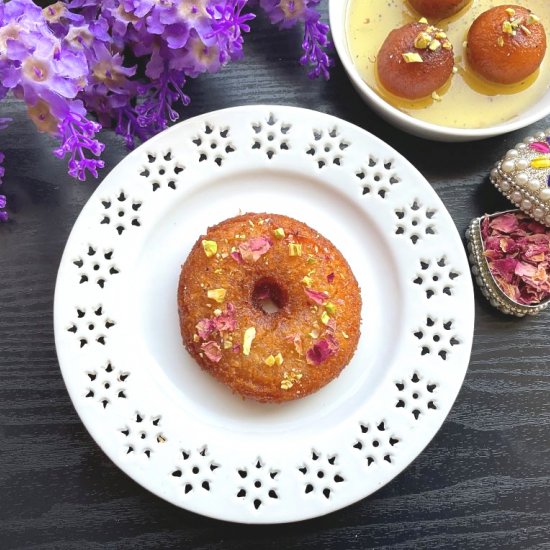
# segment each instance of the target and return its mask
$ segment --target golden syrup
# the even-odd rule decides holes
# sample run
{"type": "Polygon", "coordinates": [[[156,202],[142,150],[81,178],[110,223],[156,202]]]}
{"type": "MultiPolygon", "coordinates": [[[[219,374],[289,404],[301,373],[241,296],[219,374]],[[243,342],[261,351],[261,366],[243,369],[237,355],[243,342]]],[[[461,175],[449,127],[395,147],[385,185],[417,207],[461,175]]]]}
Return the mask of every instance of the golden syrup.
{"type": "Polygon", "coordinates": [[[550,51],[548,51],[539,70],[522,82],[512,85],[499,85],[488,82],[476,76],[466,64],[464,46],[470,26],[481,13],[497,5],[513,4],[528,8],[539,17],[546,30],[547,40],[550,48],[550,0],[517,0],[506,2],[495,0],[475,0],[452,17],[439,21],[429,21],[445,31],[453,46],[457,72],[444,87],[437,91],[440,100],[429,98],[412,101],[397,97],[385,91],[377,79],[376,60],[379,49],[391,30],[417,20],[421,17],[405,0],[350,0],[346,27],[348,47],[352,58],[362,78],[376,93],[393,106],[418,119],[438,125],[457,128],[483,128],[510,120],[541,98],[550,86],[550,51]]]}

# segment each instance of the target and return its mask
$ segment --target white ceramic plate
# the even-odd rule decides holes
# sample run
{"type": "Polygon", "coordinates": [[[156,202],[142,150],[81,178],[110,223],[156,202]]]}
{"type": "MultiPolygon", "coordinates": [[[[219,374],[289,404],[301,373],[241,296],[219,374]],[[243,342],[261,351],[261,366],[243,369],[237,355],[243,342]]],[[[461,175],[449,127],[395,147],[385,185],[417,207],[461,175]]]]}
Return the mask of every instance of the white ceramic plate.
{"type": "Polygon", "coordinates": [[[97,443],[122,470],[152,492],[182,508],[219,519],[251,523],[272,523],[302,520],[335,511],[370,494],[395,477],[422,451],[438,430],[456,398],[469,362],[474,321],[473,292],[465,252],[451,217],[427,181],[396,151],[358,127],[318,112],[279,106],[249,106],[215,112],[177,124],[128,155],[105,179],[84,208],[70,236],[60,265],[55,296],[55,337],[60,366],[74,406],[97,443]],[[242,211],[271,212],[292,216],[319,230],[343,252],[362,287],[362,335],[356,354],[339,378],[312,396],[288,404],[270,405],[241,400],[199,368],[181,344],[175,298],[180,268],[194,242],[207,227],[242,211]]]}

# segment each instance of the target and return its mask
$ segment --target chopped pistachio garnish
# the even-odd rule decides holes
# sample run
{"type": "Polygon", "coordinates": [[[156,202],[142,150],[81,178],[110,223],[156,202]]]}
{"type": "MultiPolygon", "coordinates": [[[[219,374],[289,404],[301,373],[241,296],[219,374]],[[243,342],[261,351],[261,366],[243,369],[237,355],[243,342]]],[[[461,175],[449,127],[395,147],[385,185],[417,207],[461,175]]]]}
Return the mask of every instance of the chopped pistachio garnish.
{"type": "Polygon", "coordinates": [[[318,338],[320,333],[319,332],[317,329],[313,329],[312,331],[308,333],[308,337],[309,336],[314,339],[316,339],[318,338]]]}
{"type": "Polygon", "coordinates": [[[226,338],[223,342],[223,348],[225,349],[229,349],[233,346],[233,342],[231,340],[227,339],[226,338]]]}
{"type": "Polygon", "coordinates": [[[308,287],[310,287],[313,281],[312,281],[311,277],[308,276],[304,276],[302,280],[303,283],[308,287]]]}
{"type": "Polygon", "coordinates": [[[526,23],[527,25],[531,25],[531,24],[540,22],[540,18],[536,15],[532,13],[528,16],[526,23]]]}
{"type": "Polygon", "coordinates": [[[214,316],[219,317],[222,313],[223,312],[219,309],[215,309],[213,312],[214,316]]]}
{"type": "Polygon", "coordinates": [[[507,34],[514,35],[516,34],[516,31],[513,26],[511,21],[507,20],[505,20],[502,25],[502,31],[507,34]]]}
{"type": "Polygon", "coordinates": [[[292,388],[293,384],[290,380],[286,379],[283,379],[281,382],[281,389],[286,390],[292,388]]]}
{"type": "Polygon", "coordinates": [[[441,96],[435,91],[433,91],[431,95],[432,99],[435,101],[441,101],[441,96]]]}
{"type": "Polygon", "coordinates": [[[448,50],[452,50],[453,47],[452,46],[451,42],[447,41],[444,41],[442,44],[442,48],[448,50]]]}
{"type": "Polygon", "coordinates": [[[326,325],[327,325],[330,320],[330,318],[329,314],[325,311],[324,310],[321,316],[321,322],[326,325]]]}
{"type": "Polygon", "coordinates": [[[336,312],[336,306],[332,302],[329,302],[325,303],[325,308],[328,313],[332,315],[336,312]]]}
{"type": "Polygon", "coordinates": [[[414,52],[407,52],[402,54],[403,60],[407,63],[422,63],[423,61],[422,57],[418,53],[414,52]]]}
{"type": "Polygon", "coordinates": [[[302,254],[302,245],[298,243],[289,243],[289,255],[292,256],[301,256],[302,254]]]}
{"type": "Polygon", "coordinates": [[[513,17],[515,14],[516,13],[514,9],[512,8],[508,8],[504,11],[511,17],[513,17]]]}
{"type": "Polygon", "coordinates": [[[215,241],[207,240],[202,240],[202,244],[205,255],[209,258],[213,256],[217,253],[217,244],[215,241]]]}
{"type": "Polygon", "coordinates": [[[223,303],[223,300],[224,302],[227,291],[228,290],[221,288],[217,288],[219,289],[212,289],[207,291],[207,297],[219,303],[223,303]]]}
{"type": "Polygon", "coordinates": [[[283,362],[283,357],[281,353],[279,352],[274,358],[275,363],[277,366],[281,366],[283,362]]]}
{"type": "Polygon", "coordinates": [[[307,259],[307,263],[310,264],[315,263],[315,257],[311,254],[309,254],[307,259]]]}
{"type": "Polygon", "coordinates": [[[421,17],[423,18],[420,18],[418,22],[420,23],[427,24],[428,22],[428,21],[425,17],[421,17]]]}
{"type": "Polygon", "coordinates": [[[283,377],[281,381],[281,389],[286,390],[292,388],[295,382],[300,380],[303,376],[301,372],[297,371],[298,372],[293,371],[289,372],[284,372],[283,377]]]}
{"type": "Polygon", "coordinates": [[[223,270],[220,268],[218,268],[214,270],[215,275],[216,274],[220,274],[223,273],[223,270]]]}
{"type": "Polygon", "coordinates": [[[243,355],[247,356],[250,354],[251,346],[253,341],[256,336],[256,331],[255,327],[250,327],[245,330],[243,337],[243,347],[242,349],[243,355]]]}
{"type": "Polygon", "coordinates": [[[198,342],[200,339],[198,335],[199,334],[194,334],[193,336],[193,340],[194,342],[198,342]]]}
{"type": "Polygon", "coordinates": [[[504,47],[505,44],[504,39],[502,36],[499,36],[497,40],[497,43],[499,47],[504,47]]]}
{"type": "Polygon", "coordinates": [[[443,39],[447,38],[447,34],[443,31],[439,30],[435,33],[435,38],[440,40],[443,39]]]}
{"type": "Polygon", "coordinates": [[[271,367],[275,364],[275,358],[271,353],[264,361],[265,364],[271,367]]]}
{"type": "Polygon", "coordinates": [[[525,25],[520,25],[521,30],[526,34],[529,35],[533,34],[532,33],[525,25]]]}
{"type": "Polygon", "coordinates": [[[430,51],[437,51],[440,47],[441,49],[442,44],[439,40],[435,39],[434,39],[429,43],[428,47],[430,51]]]}
{"type": "Polygon", "coordinates": [[[432,36],[428,33],[424,31],[421,31],[416,37],[414,41],[414,46],[419,49],[426,49],[430,44],[432,40],[432,36]]]}
{"type": "Polygon", "coordinates": [[[349,339],[349,335],[344,331],[342,331],[342,335],[345,339],[349,339]]]}
{"type": "Polygon", "coordinates": [[[278,239],[282,239],[285,237],[285,233],[283,228],[279,227],[273,231],[274,236],[278,239]]]}

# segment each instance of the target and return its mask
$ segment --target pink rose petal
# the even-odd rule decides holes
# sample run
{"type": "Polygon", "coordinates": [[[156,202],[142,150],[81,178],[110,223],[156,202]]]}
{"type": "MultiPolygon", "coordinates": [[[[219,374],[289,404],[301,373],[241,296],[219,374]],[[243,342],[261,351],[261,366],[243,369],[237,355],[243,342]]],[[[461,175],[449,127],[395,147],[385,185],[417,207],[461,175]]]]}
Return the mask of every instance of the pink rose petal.
{"type": "Polygon", "coordinates": [[[494,275],[498,275],[508,282],[508,283],[512,283],[515,270],[518,262],[515,258],[507,257],[502,259],[496,260],[491,263],[491,271],[494,275]]]}
{"type": "Polygon", "coordinates": [[[240,264],[243,263],[243,259],[241,253],[236,251],[230,253],[231,256],[236,262],[240,264]]]}
{"type": "Polygon", "coordinates": [[[214,318],[213,321],[215,328],[220,332],[233,332],[237,326],[237,322],[235,314],[235,308],[232,303],[228,303],[225,311],[219,316],[214,318]]]}
{"type": "Polygon", "coordinates": [[[243,260],[249,262],[256,262],[260,257],[268,252],[272,245],[271,239],[263,236],[258,237],[254,237],[245,242],[241,243],[238,248],[243,260]]]}
{"type": "Polygon", "coordinates": [[[292,336],[287,337],[287,340],[291,341],[294,345],[295,349],[298,354],[299,355],[303,355],[303,348],[301,335],[297,334],[292,336]]]}
{"type": "Polygon", "coordinates": [[[306,359],[308,363],[316,366],[321,364],[337,351],[338,345],[334,337],[329,336],[320,340],[311,347],[306,353],[306,359]]]}
{"type": "Polygon", "coordinates": [[[484,255],[495,280],[506,295],[520,304],[534,305],[550,298],[550,229],[543,225],[533,220],[523,213],[514,212],[496,216],[491,218],[487,217],[482,220],[481,229],[485,249],[484,255]]]}
{"type": "Polygon", "coordinates": [[[537,273],[537,269],[534,265],[524,262],[518,261],[515,267],[514,271],[515,275],[521,276],[534,277],[537,273]]]}
{"type": "Polygon", "coordinates": [[[309,299],[310,299],[317,304],[321,305],[327,301],[328,297],[328,293],[327,293],[323,291],[316,291],[305,287],[304,290],[309,299]]]}
{"type": "Polygon", "coordinates": [[[503,233],[510,233],[519,227],[518,220],[516,216],[512,213],[508,213],[497,217],[491,220],[490,225],[493,230],[501,231],[503,233]]]}
{"type": "Polygon", "coordinates": [[[331,274],[327,275],[327,280],[330,285],[334,280],[335,274],[333,273],[329,273],[331,274]]]}
{"type": "Polygon", "coordinates": [[[222,356],[221,348],[217,343],[212,341],[201,344],[201,348],[208,359],[213,362],[217,363],[221,360],[222,356]]]}
{"type": "Polygon", "coordinates": [[[207,340],[211,334],[215,329],[214,322],[210,319],[202,319],[196,324],[196,328],[198,336],[203,340],[207,340]]]}

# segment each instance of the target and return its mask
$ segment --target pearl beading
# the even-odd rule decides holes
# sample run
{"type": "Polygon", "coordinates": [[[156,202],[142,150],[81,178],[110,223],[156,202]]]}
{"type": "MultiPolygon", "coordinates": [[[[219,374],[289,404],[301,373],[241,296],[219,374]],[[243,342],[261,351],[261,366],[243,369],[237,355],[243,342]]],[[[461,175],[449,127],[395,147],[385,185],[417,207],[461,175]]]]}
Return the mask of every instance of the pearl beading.
{"type": "Polygon", "coordinates": [[[535,158],[540,157],[540,153],[530,147],[531,143],[542,140],[546,140],[550,135],[550,128],[545,131],[537,133],[524,139],[522,143],[518,143],[515,147],[507,152],[503,159],[497,162],[490,175],[490,180],[500,192],[525,213],[542,223],[550,227],[550,188],[549,184],[550,168],[534,168],[531,163],[535,158]]]}

